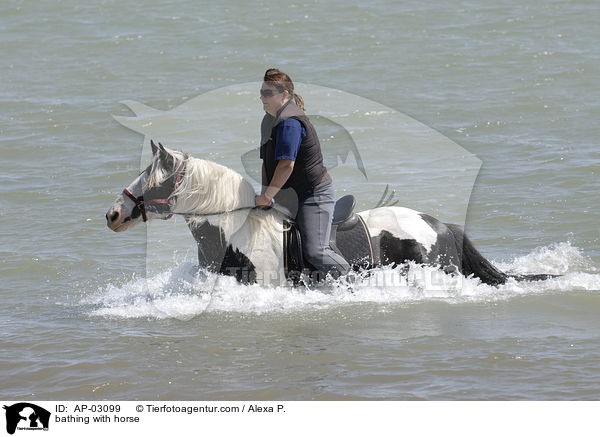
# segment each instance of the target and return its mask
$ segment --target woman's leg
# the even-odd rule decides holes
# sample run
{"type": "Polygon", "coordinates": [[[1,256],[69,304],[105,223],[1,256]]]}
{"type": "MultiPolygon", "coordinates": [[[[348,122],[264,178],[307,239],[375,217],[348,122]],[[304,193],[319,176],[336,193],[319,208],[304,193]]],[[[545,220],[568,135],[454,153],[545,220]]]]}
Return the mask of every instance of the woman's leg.
{"type": "Polygon", "coordinates": [[[335,193],[332,183],[315,190],[312,195],[300,202],[296,220],[300,231],[304,256],[317,270],[325,274],[329,273],[336,278],[347,273],[350,267],[346,260],[331,249],[330,244],[330,237],[335,201],[335,193]]]}

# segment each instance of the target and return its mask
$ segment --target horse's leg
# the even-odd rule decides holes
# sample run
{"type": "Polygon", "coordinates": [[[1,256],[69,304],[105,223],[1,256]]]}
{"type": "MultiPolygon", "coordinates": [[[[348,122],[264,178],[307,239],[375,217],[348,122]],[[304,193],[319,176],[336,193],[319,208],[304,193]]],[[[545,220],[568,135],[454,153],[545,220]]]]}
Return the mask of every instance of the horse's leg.
{"type": "Polygon", "coordinates": [[[237,279],[237,281],[243,284],[256,283],[256,269],[255,267],[248,257],[238,250],[234,250],[230,244],[226,250],[219,271],[219,273],[224,275],[233,276],[237,279]]]}
{"type": "Polygon", "coordinates": [[[384,207],[359,213],[364,220],[370,232],[373,249],[378,250],[379,260],[382,265],[396,264],[397,265],[412,261],[419,263],[428,262],[431,249],[437,238],[435,231],[421,218],[417,212],[405,208],[391,207],[384,207]]]}
{"type": "Polygon", "coordinates": [[[419,263],[425,262],[426,252],[423,246],[414,239],[401,239],[396,237],[387,230],[382,230],[378,236],[371,238],[378,239],[379,253],[381,264],[386,265],[394,264],[399,265],[411,261],[419,263]]]}
{"type": "Polygon", "coordinates": [[[220,270],[227,249],[224,236],[221,230],[216,226],[214,226],[205,221],[199,224],[195,222],[189,221],[188,225],[197,244],[198,250],[198,259],[199,267],[208,269],[209,271],[216,272],[220,270]]]}

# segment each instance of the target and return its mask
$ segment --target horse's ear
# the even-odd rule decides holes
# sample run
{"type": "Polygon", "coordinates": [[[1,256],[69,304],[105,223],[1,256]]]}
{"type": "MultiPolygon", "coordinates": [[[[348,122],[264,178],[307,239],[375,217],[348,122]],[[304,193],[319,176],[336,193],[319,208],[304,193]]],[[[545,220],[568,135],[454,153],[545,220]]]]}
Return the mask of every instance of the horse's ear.
{"type": "Polygon", "coordinates": [[[154,142],[155,141],[151,140],[150,145],[151,143],[152,155],[155,156],[158,150],[158,148],[154,142]]]}
{"type": "Polygon", "coordinates": [[[159,158],[164,164],[166,168],[170,168],[174,167],[175,158],[169,153],[163,145],[159,142],[158,150],[159,154],[159,158]]]}

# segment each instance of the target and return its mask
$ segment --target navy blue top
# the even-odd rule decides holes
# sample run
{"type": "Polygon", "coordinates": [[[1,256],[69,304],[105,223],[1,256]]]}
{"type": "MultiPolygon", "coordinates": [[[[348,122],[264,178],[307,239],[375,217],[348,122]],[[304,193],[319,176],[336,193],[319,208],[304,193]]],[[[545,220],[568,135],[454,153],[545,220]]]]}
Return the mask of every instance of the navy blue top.
{"type": "MultiPolygon", "coordinates": [[[[306,137],[306,131],[301,122],[294,118],[288,118],[281,121],[277,126],[275,142],[276,146],[275,153],[275,160],[290,159],[295,161],[301,143],[306,137]]],[[[262,146],[260,152],[261,157],[262,159],[262,146]]]]}

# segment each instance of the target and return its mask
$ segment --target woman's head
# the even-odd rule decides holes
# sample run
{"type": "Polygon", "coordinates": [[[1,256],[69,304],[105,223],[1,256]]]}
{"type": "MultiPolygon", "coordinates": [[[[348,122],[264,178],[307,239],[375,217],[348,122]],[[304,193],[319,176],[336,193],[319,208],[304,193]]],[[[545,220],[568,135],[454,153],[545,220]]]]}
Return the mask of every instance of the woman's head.
{"type": "Polygon", "coordinates": [[[261,99],[265,111],[274,116],[279,109],[293,97],[295,102],[304,112],[304,102],[301,96],[294,92],[294,85],[290,77],[285,73],[275,68],[270,68],[265,73],[261,90],[261,99]]]}

